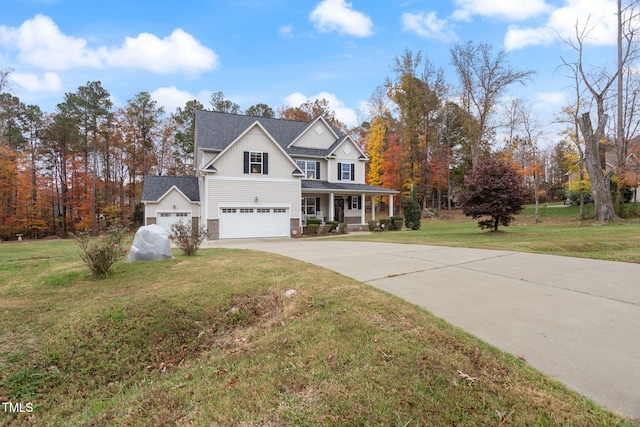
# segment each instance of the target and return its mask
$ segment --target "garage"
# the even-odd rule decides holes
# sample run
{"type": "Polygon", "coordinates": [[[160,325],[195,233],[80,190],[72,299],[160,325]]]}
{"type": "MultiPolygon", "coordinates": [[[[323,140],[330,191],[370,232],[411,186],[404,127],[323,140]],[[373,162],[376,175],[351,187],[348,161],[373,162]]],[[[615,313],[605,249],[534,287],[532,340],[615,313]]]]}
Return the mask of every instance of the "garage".
{"type": "Polygon", "coordinates": [[[157,213],[156,224],[160,226],[170,234],[171,234],[171,226],[175,223],[181,221],[186,224],[187,222],[191,221],[191,212],[161,212],[157,213]]]}
{"type": "Polygon", "coordinates": [[[288,237],[290,232],[290,212],[289,208],[279,207],[262,207],[258,208],[252,207],[225,207],[220,209],[219,216],[219,238],[245,238],[268,237],[288,237]]]}

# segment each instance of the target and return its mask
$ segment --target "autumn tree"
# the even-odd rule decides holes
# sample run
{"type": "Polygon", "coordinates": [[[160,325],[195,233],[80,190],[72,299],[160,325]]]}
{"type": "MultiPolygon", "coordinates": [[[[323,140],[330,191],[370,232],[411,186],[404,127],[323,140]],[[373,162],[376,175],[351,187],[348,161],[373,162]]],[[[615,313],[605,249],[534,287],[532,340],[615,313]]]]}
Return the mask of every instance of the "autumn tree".
{"type": "Polygon", "coordinates": [[[489,150],[490,138],[497,125],[492,121],[496,105],[509,87],[516,83],[526,84],[532,78],[534,71],[516,69],[509,65],[506,51],[502,49],[495,55],[491,45],[484,43],[475,43],[471,41],[456,44],[451,50],[452,62],[457,73],[460,84],[460,95],[463,109],[476,119],[477,127],[470,140],[472,166],[476,167],[489,150]]]}
{"type": "Polygon", "coordinates": [[[334,126],[343,131],[347,128],[345,125],[336,119],[334,110],[331,108],[327,99],[322,98],[311,101],[307,101],[296,107],[280,107],[278,110],[278,118],[288,120],[308,122],[318,117],[323,117],[329,124],[334,126]]]}
{"type": "Polygon", "coordinates": [[[492,157],[487,157],[475,167],[465,179],[466,190],[460,196],[460,204],[465,215],[477,219],[488,217],[477,222],[481,229],[491,229],[497,232],[499,225],[508,226],[519,212],[521,212],[526,201],[526,194],[522,182],[522,177],[508,161],[492,157]]]}

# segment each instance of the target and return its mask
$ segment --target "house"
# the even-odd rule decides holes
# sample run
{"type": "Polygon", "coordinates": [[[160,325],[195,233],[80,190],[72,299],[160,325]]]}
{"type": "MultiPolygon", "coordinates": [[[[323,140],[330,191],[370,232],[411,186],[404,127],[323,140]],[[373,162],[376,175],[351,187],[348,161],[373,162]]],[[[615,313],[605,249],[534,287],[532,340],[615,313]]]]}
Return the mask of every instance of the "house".
{"type": "Polygon", "coordinates": [[[192,220],[195,224],[205,226],[209,239],[290,236],[294,237],[300,234],[307,218],[314,217],[348,223],[350,227],[366,225],[365,211],[371,211],[371,218],[375,220],[374,198],[380,197],[388,198],[392,216],[393,198],[397,191],[365,184],[365,165],[369,159],[349,135],[344,134],[320,117],[307,123],[302,122],[198,110],[195,117],[195,130],[194,159],[195,173],[193,177],[155,176],[145,177],[142,201],[145,207],[145,224],[159,224],[168,230],[173,222],[192,220]]]}

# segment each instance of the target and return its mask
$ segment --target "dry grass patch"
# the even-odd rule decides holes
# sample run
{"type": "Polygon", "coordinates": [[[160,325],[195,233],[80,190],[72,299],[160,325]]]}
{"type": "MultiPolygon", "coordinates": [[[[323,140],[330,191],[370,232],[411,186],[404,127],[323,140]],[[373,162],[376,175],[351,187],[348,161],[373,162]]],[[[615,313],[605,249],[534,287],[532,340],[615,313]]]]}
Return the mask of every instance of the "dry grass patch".
{"type": "MultiPolygon", "coordinates": [[[[598,406],[527,366],[523,361],[499,351],[413,305],[335,273],[291,259],[250,251],[202,250],[198,256],[155,263],[117,264],[108,279],[92,279],[81,267],[58,270],[50,274],[77,272],[68,286],[49,286],[45,274],[15,294],[8,285],[0,285],[0,396],[35,403],[35,418],[39,425],[151,426],[164,425],[242,425],[246,426],[353,425],[629,425],[633,423],[598,406]]],[[[2,425],[29,425],[29,413],[2,417],[2,425]]],[[[25,280],[37,270],[15,270],[11,274],[15,280],[25,280]]]]}

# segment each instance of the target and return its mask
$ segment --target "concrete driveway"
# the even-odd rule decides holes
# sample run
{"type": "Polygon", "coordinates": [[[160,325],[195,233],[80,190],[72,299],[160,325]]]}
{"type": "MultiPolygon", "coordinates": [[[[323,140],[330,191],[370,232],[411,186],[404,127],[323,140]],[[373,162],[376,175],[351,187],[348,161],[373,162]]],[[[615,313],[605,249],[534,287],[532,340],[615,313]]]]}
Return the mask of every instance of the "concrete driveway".
{"type": "Polygon", "coordinates": [[[551,375],[602,405],[640,420],[640,264],[621,263],[515,252],[413,245],[316,239],[258,239],[207,242],[208,247],[242,248],[271,252],[305,261],[328,268],[403,298],[464,329],[496,347],[523,358],[531,365],[551,375]]]}

